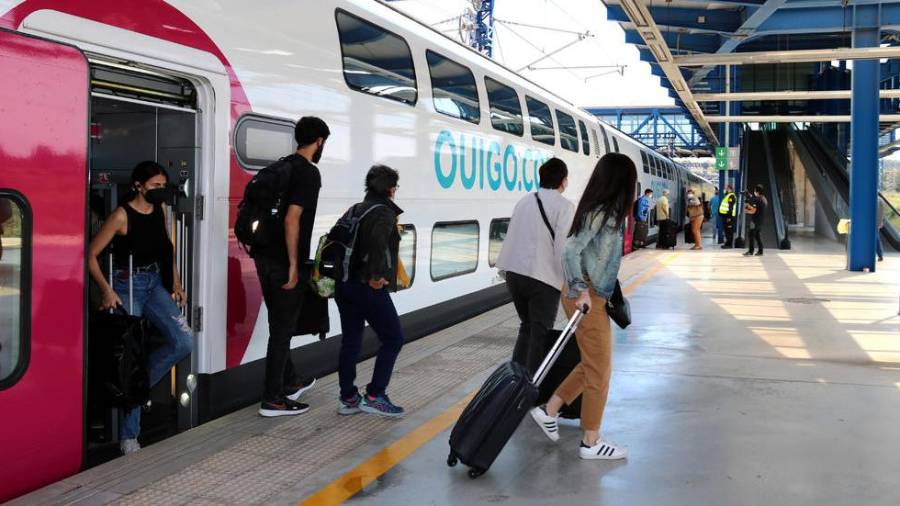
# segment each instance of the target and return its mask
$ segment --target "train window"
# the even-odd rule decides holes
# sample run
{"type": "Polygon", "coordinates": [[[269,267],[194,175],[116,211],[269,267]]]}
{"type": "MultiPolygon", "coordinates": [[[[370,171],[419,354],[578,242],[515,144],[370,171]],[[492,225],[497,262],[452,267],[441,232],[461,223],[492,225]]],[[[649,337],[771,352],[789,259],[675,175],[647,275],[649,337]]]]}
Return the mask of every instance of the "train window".
{"type": "Polygon", "coordinates": [[[520,100],[518,94],[514,89],[499,82],[489,77],[485,77],[485,82],[489,104],[492,125],[494,129],[518,136],[522,136],[524,132],[523,118],[520,100]]]}
{"type": "Polygon", "coordinates": [[[605,129],[602,124],[599,124],[601,132],[604,142],[605,149],[604,152],[609,154],[610,150],[610,146],[606,130],[605,129]]]}
{"type": "Polygon", "coordinates": [[[648,174],[650,173],[648,158],[646,152],[642,150],[641,152],[641,156],[643,171],[648,174]]]}
{"type": "Polygon", "coordinates": [[[415,279],[416,267],[416,243],[417,235],[414,225],[409,224],[405,225],[400,225],[401,230],[400,232],[401,236],[400,240],[398,257],[406,272],[409,279],[409,286],[400,289],[406,289],[412,287],[415,279]]]}
{"type": "Polygon", "coordinates": [[[296,151],[297,147],[294,137],[294,123],[290,121],[254,115],[244,115],[238,120],[235,130],[234,148],[238,162],[244,168],[248,170],[258,170],[296,151]]]}
{"type": "Polygon", "coordinates": [[[412,105],[417,101],[417,87],[415,69],[409,46],[403,38],[367,21],[339,10],[336,14],[336,19],[343,59],[343,75],[348,86],[352,89],[412,105]]]}
{"type": "Polygon", "coordinates": [[[462,119],[476,124],[480,123],[480,106],[477,87],[474,75],[470,69],[430,50],[425,53],[431,78],[434,105],[436,110],[441,113],[449,116],[462,119]]]}
{"type": "Polygon", "coordinates": [[[613,137],[613,142],[614,150],[617,154],[618,153],[620,152],[619,145],[617,138],[615,136],[611,136],[613,137]]]}
{"type": "Polygon", "coordinates": [[[549,107],[544,103],[530,97],[526,96],[526,102],[531,130],[531,136],[536,141],[551,145],[555,145],[555,134],[551,112],[549,107]]]}
{"type": "Polygon", "coordinates": [[[659,172],[656,159],[652,154],[648,156],[649,160],[651,169],[651,175],[654,176],[659,177],[659,172]]]}
{"type": "Polygon", "coordinates": [[[675,173],[673,165],[671,161],[667,161],[668,172],[669,178],[672,182],[673,181],[675,180],[674,173],[675,173]]]}
{"type": "Polygon", "coordinates": [[[20,194],[7,191],[0,191],[0,389],[11,386],[23,375],[28,363],[29,355],[28,315],[30,314],[29,299],[31,220],[30,211],[24,198],[20,194]]]}
{"type": "Polygon", "coordinates": [[[578,150],[578,134],[576,124],[574,118],[570,115],[561,111],[557,110],[557,121],[560,133],[560,143],[563,148],[570,151],[577,152],[578,150]]]}
{"type": "Polygon", "coordinates": [[[582,151],[584,155],[590,155],[590,143],[586,126],[583,121],[578,121],[580,136],[581,134],[582,151]]]}
{"type": "Polygon", "coordinates": [[[488,262],[491,267],[495,266],[503,243],[507,234],[510,221],[509,217],[500,219],[491,220],[489,232],[489,255],[488,262]]]}
{"type": "Polygon", "coordinates": [[[477,221],[435,223],[432,232],[431,263],[430,267],[432,280],[437,281],[473,272],[477,269],[478,262],[479,240],[480,229],[477,221]]]}

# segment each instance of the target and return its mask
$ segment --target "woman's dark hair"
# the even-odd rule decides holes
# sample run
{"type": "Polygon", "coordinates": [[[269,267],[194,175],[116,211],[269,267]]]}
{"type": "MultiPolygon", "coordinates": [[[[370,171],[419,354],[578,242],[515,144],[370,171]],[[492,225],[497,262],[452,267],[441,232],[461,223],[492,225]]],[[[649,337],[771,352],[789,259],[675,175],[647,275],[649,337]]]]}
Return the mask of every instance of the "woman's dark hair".
{"type": "Polygon", "coordinates": [[[168,184],[169,179],[169,175],[165,169],[159,164],[151,160],[146,160],[137,164],[132,171],[131,178],[131,187],[129,191],[122,199],[122,203],[127,203],[134,199],[138,194],[136,187],[145,184],[149,179],[163,174],[168,184]]]}
{"type": "Polygon", "coordinates": [[[566,178],[568,174],[566,163],[554,156],[542,164],[539,169],[540,188],[549,189],[558,189],[566,178]]]}
{"type": "Polygon", "coordinates": [[[764,189],[763,185],[759,184],[757,184],[754,189],[755,189],[755,192],[761,195],[764,193],[764,189]]]}
{"type": "Polygon", "coordinates": [[[365,183],[365,190],[367,194],[383,197],[387,197],[391,189],[397,186],[399,179],[399,175],[397,171],[385,165],[375,165],[371,167],[366,176],[365,183]]]}
{"type": "Polygon", "coordinates": [[[320,138],[326,139],[330,136],[330,131],[326,123],[321,119],[317,117],[308,116],[300,118],[295,127],[295,139],[299,147],[307,146],[313,143],[320,138]]]}
{"type": "Polygon", "coordinates": [[[603,225],[612,219],[617,227],[621,227],[632,208],[637,177],[635,165],[629,157],[620,153],[607,153],[597,163],[576,209],[571,230],[568,235],[573,236],[583,227],[588,225],[589,218],[597,212],[605,213],[603,225]]]}

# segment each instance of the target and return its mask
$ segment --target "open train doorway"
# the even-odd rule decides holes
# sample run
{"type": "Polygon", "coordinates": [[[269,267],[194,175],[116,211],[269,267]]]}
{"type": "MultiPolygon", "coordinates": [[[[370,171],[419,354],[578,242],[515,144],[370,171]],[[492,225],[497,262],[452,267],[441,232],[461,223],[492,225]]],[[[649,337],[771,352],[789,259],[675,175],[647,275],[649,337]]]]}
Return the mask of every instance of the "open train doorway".
{"type": "MultiPolygon", "coordinates": [[[[90,142],[89,171],[89,240],[98,232],[105,218],[121,205],[131,189],[131,172],[138,163],[147,160],[155,161],[166,169],[173,194],[164,206],[166,227],[174,249],[175,266],[180,274],[187,301],[183,314],[193,334],[201,317],[193,294],[197,285],[196,252],[198,210],[203,208],[199,195],[200,129],[196,88],[189,79],[126,63],[91,59],[90,142]]],[[[87,340],[88,401],[86,407],[87,466],[91,466],[119,456],[120,410],[111,405],[102,380],[107,355],[111,351],[101,335],[88,333],[87,340]]],[[[192,359],[188,357],[178,364],[151,390],[149,403],[142,407],[139,443],[146,445],[193,426],[197,414],[190,396],[183,396],[192,370],[192,359]]],[[[91,281],[87,312],[89,320],[100,305],[100,289],[91,281]]],[[[107,280],[114,267],[116,252],[109,247],[99,260],[107,280]]],[[[162,342],[158,331],[151,328],[145,347],[148,354],[162,342]]]]}

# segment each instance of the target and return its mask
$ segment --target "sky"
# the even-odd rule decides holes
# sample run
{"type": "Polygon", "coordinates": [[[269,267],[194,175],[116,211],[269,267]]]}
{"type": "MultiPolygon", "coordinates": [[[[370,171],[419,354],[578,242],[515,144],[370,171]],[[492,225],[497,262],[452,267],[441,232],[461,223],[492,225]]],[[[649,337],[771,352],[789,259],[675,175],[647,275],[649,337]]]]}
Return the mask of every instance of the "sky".
{"type": "MultiPolygon", "coordinates": [[[[494,58],[528,78],[568,99],[579,106],[644,106],[673,105],[673,101],[659,82],[659,78],[651,74],[649,64],[640,61],[638,49],[624,42],[624,33],[617,23],[606,21],[606,8],[600,0],[495,0],[495,15],[494,58]],[[542,61],[535,63],[541,57],[579,39],[577,34],[565,32],[591,33],[588,37],[542,61]],[[620,75],[615,68],[572,68],[625,65],[624,74],[620,75]],[[521,25],[537,25],[566,31],[555,31],[521,25]],[[555,69],[537,70],[546,67],[568,67],[560,70],[555,69]],[[535,70],[524,68],[533,65],[535,70]]],[[[444,23],[439,22],[459,16],[472,1],[466,0],[404,0],[393,3],[396,7],[458,39],[459,24],[456,20],[444,23]]]]}

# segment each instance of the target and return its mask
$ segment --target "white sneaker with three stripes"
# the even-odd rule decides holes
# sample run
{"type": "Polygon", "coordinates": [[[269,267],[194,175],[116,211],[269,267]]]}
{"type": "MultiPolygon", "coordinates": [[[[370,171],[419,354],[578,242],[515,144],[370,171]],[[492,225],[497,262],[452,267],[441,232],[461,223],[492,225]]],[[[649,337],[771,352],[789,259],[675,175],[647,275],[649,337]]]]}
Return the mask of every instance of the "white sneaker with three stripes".
{"type": "Polygon", "coordinates": [[[582,440],[579,450],[580,457],[583,459],[589,459],[612,460],[625,459],[627,456],[627,450],[601,437],[599,438],[594,446],[588,446],[582,440]]]}
{"type": "Polygon", "coordinates": [[[531,416],[544,433],[551,441],[555,442],[559,440],[559,427],[557,417],[553,417],[547,414],[545,405],[533,408],[530,412],[531,416]]]}

